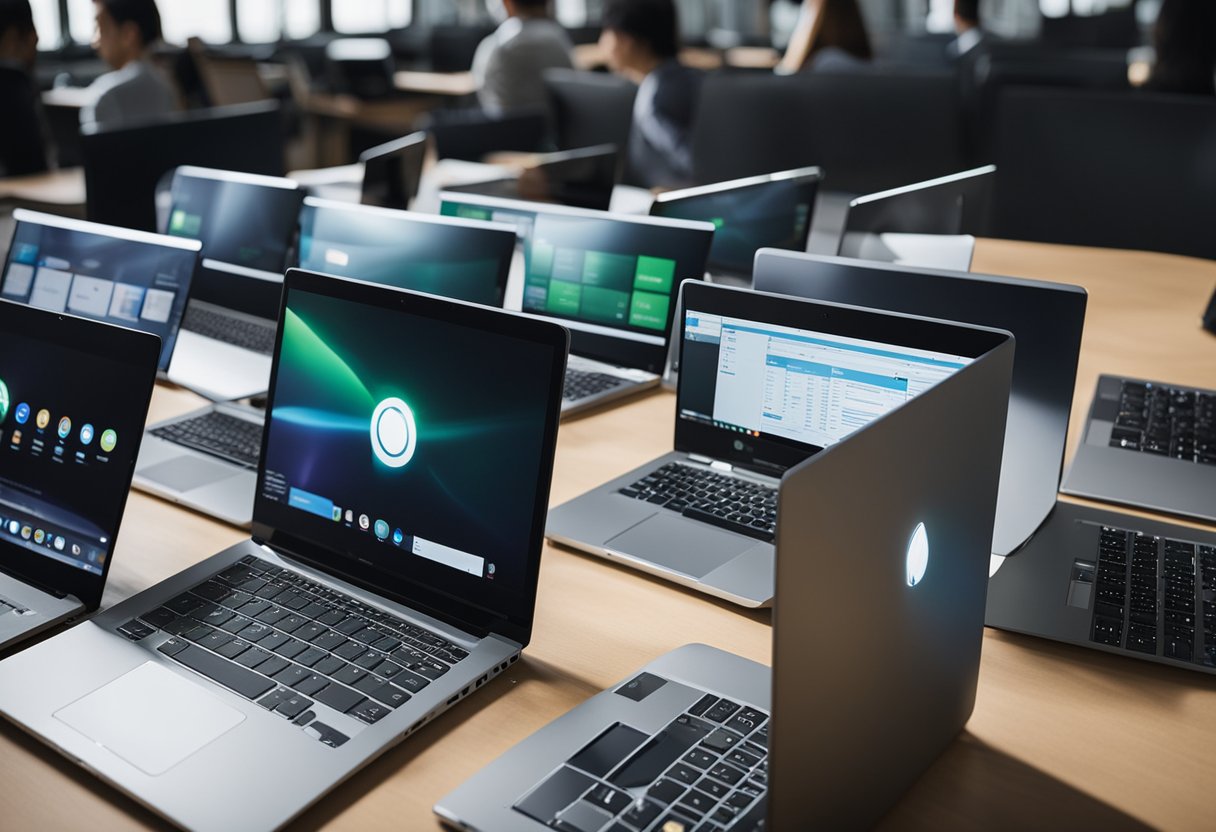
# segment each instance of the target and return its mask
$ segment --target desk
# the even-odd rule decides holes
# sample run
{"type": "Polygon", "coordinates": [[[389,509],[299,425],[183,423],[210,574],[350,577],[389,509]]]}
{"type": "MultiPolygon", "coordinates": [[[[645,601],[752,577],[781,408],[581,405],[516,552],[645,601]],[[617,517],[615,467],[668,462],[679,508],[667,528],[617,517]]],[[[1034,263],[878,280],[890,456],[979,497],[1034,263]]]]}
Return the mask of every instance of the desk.
{"type": "Polygon", "coordinates": [[[86,193],[84,169],[78,168],[67,168],[22,176],[0,178],[0,200],[37,203],[48,206],[83,206],[86,202],[86,193]]]}
{"type": "Polygon", "coordinates": [[[458,72],[450,73],[419,71],[397,71],[394,76],[395,87],[398,91],[430,95],[459,97],[476,94],[478,87],[472,72],[458,72]]]}
{"type": "MultiPolygon", "coordinates": [[[[986,631],[977,706],[967,730],[883,822],[886,829],[998,828],[1202,829],[1213,824],[1208,788],[1216,771],[1216,682],[1210,677],[1005,633],[986,631]]],[[[534,641],[511,670],[363,770],[304,815],[294,828],[415,830],[437,828],[429,810],[432,803],[502,751],[594,693],[618,681],[652,658],[689,641],[703,641],[767,663],[770,653],[768,613],[742,611],[628,570],[559,549],[547,548],[542,567],[534,641]]],[[[1092,293],[1068,451],[1075,448],[1097,374],[1105,370],[1209,387],[1216,376],[1216,340],[1200,330],[1197,319],[1216,282],[1216,264],[1182,257],[983,240],[976,251],[976,270],[1081,283],[1092,293]]],[[[0,726],[0,825],[13,829],[137,829],[163,826],[152,815],[6,723],[0,726]]],[[[674,404],[671,394],[659,392],[562,424],[551,499],[566,500],[669,449],[674,404]]],[[[240,539],[241,533],[137,492],[131,496],[106,599],[110,604],[240,539]]],[[[181,391],[160,389],[154,400],[153,419],[194,407],[198,400],[181,391]]]]}

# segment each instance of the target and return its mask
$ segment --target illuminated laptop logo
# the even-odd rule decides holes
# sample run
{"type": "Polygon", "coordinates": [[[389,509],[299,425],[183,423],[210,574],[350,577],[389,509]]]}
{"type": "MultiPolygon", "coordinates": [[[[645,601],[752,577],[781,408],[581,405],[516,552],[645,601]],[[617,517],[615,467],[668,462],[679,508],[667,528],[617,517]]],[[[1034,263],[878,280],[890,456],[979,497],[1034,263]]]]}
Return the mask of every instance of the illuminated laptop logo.
{"type": "Polygon", "coordinates": [[[906,579],[909,587],[914,587],[922,581],[927,569],[929,554],[929,544],[926,529],[924,523],[919,523],[909,541],[906,558],[906,579]]]}
{"type": "Polygon", "coordinates": [[[370,425],[370,438],[373,451],[378,461],[391,468],[400,468],[406,465],[414,455],[416,444],[416,427],[414,417],[408,405],[401,398],[391,397],[380,402],[374,410],[370,425]]]}

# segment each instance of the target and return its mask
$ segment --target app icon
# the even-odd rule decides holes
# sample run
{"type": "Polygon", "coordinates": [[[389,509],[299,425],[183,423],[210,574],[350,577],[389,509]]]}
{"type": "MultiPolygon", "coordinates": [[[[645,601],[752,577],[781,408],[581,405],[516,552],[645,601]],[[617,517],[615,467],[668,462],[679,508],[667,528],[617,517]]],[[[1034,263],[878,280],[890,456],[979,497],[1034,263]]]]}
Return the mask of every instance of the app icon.
{"type": "Polygon", "coordinates": [[[82,550],[79,544],[72,544],[71,551],[72,555],[77,556],[81,555],[82,550]]]}
{"type": "Polygon", "coordinates": [[[389,536],[390,528],[386,521],[379,519],[375,523],[375,534],[379,539],[384,540],[389,536]]]}
{"type": "Polygon", "coordinates": [[[4,421],[7,416],[10,406],[10,396],[7,386],[4,381],[0,378],[0,424],[4,421]]]}
{"type": "Polygon", "coordinates": [[[65,549],[66,543],[65,539],[61,536],[56,536],[54,540],[54,548],[58,551],[62,551],[65,549]]]}
{"type": "Polygon", "coordinates": [[[345,523],[353,523],[353,510],[347,509],[345,513],[345,523]]]}
{"type": "Polygon", "coordinates": [[[333,521],[337,522],[341,520],[342,516],[342,508],[335,506],[332,509],[332,517],[333,521]]]}
{"type": "Polygon", "coordinates": [[[488,564],[487,571],[489,576],[493,576],[496,571],[496,565],[492,562],[488,564]]]}
{"type": "Polygon", "coordinates": [[[80,442],[85,445],[89,445],[93,441],[94,435],[94,427],[90,424],[86,423],[81,427],[79,435],[80,442]]]}
{"type": "Polygon", "coordinates": [[[406,465],[415,453],[416,443],[416,427],[413,412],[401,398],[391,397],[380,402],[373,412],[370,425],[370,437],[373,451],[377,459],[383,464],[391,468],[400,468],[406,465]]]}
{"type": "Polygon", "coordinates": [[[399,546],[403,543],[403,534],[402,530],[398,528],[394,530],[392,538],[394,543],[399,546]]]}
{"type": "Polygon", "coordinates": [[[39,411],[36,417],[36,426],[40,429],[45,429],[48,425],[50,421],[50,411],[44,408],[39,411]]]}
{"type": "Polygon", "coordinates": [[[24,402],[17,404],[15,412],[15,418],[18,424],[24,424],[28,421],[30,413],[30,408],[28,404],[24,402]]]}
{"type": "Polygon", "coordinates": [[[11,442],[13,445],[17,445],[21,444],[23,437],[23,433],[19,430],[14,430],[11,436],[11,442]]]}
{"type": "Polygon", "coordinates": [[[20,530],[20,525],[15,519],[8,524],[8,529],[11,535],[17,535],[20,530]]]}
{"type": "Polygon", "coordinates": [[[64,439],[70,434],[72,424],[70,418],[65,416],[60,419],[58,425],[58,429],[57,431],[59,438],[64,439]]]}
{"type": "Polygon", "coordinates": [[[21,528],[20,532],[22,539],[28,540],[31,538],[33,531],[32,527],[25,525],[21,528]]]}
{"type": "Polygon", "coordinates": [[[111,429],[107,429],[101,434],[100,443],[101,451],[108,453],[114,450],[117,442],[117,435],[115,431],[111,429]]]}
{"type": "Polygon", "coordinates": [[[36,544],[42,544],[46,537],[44,530],[40,529],[36,529],[33,534],[33,539],[36,544]]]}
{"type": "Polygon", "coordinates": [[[370,523],[370,519],[368,515],[362,514],[359,518],[359,525],[361,529],[365,531],[368,530],[370,523]]]}

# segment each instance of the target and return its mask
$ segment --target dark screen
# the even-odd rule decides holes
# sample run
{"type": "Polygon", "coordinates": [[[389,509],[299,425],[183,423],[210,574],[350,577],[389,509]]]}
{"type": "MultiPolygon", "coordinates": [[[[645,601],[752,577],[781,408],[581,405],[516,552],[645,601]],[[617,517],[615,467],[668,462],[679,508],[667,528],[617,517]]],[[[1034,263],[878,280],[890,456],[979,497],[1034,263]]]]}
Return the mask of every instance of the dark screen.
{"type": "Polygon", "coordinates": [[[418,191],[420,184],[427,146],[425,133],[419,133],[365,151],[360,157],[364,164],[364,173],[361,192],[361,202],[366,205],[405,210],[418,191]]]}

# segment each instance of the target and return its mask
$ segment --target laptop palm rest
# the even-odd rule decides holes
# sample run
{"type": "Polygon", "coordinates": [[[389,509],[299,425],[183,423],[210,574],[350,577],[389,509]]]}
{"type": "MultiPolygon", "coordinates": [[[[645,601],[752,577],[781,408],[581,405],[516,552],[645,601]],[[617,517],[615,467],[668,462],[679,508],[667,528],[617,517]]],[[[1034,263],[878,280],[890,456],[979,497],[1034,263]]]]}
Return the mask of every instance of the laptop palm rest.
{"type": "Polygon", "coordinates": [[[243,721],[245,716],[200,686],[153,662],[147,662],[54,713],[54,717],[150,776],[161,775],[243,721]]]}
{"type": "Polygon", "coordinates": [[[610,550],[696,578],[700,578],[737,557],[757,545],[757,541],[725,533],[720,529],[672,514],[660,513],[638,524],[603,544],[610,550]]]}
{"type": "Polygon", "coordinates": [[[159,483],[179,492],[185,493],[206,485],[236,476],[241,472],[231,466],[211,461],[200,457],[183,454],[165,462],[160,463],[140,472],[141,477],[159,483]]]}

